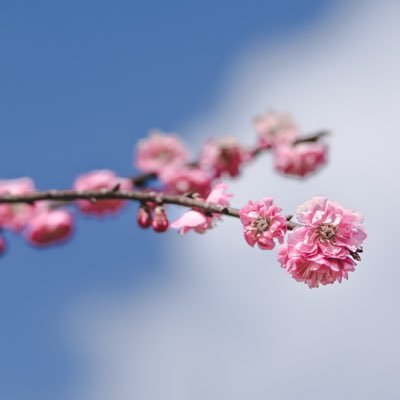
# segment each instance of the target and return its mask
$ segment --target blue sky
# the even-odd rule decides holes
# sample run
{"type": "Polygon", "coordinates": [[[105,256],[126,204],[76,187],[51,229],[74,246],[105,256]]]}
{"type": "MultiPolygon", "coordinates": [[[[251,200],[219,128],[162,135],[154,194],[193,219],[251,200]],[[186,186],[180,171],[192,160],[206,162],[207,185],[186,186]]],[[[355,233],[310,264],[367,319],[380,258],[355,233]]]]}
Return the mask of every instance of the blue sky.
{"type": "MultiPolygon", "coordinates": [[[[283,36],[294,35],[320,19],[335,1],[313,0],[287,1],[187,2],[73,1],[65,2],[43,1],[17,1],[0,3],[0,144],[2,151],[0,162],[0,176],[5,179],[31,175],[39,188],[68,187],[79,173],[99,168],[111,168],[122,174],[133,174],[132,151],[135,141],[153,127],[170,130],[191,116],[206,110],[213,101],[227,68],[238,53],[248,44],[261,39],[275,41],[283,36]]],[[[142,287],[166,274],[160,261],[166,244],[165,237],[141,231],[135,226],[135,213],[132,206],[118,217],[102,222],[80,217],[75,238],[66,246],[40,251],[30,248],[19,238],[8,236],[10,251],[0,262],[0,397],[8,400],[37,399],[58,399],[81,379],[79,361],[73,357],[64,340],[63,316],[72,304],[91,293],[121,293],[136,286],[142,287]]]]}

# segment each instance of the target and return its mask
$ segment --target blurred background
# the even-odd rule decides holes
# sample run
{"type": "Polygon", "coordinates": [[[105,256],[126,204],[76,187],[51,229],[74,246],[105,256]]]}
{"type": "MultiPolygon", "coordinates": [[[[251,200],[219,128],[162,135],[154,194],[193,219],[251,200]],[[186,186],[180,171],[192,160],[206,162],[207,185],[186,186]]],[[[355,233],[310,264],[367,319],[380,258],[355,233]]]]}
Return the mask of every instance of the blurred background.
{"type": "Polygon", "coordinates": [[[398,307],[400,300],[397,246],[397,222],[399,218],[398,155],[399,137],[396,117],[400,98],[399,3],[395,1],[329,0],[184,2],[76,1],[22,1],[0,2],[0,178],[31,176],[39,188],[68,188],[79,173],[107,167],[123,175],[133,174],[132,153],[135,142],[152,128],[178,132],[196,150],[206,138],[226,134],[236,135],[246,144],[254,141],[251,117],[269,108],[291,112],[306,133],[325,128],[332,130],[330,164],[322,172],[303,181],[279,177],[272,170],[271,158],[265,155],[247,168],[240,180],[229,182],[235,207],[270,194],[288,213],[308,198],[320,194],[364,213],[369,234],[363,261],[343,284],[311,290],[294,280],[277,264],[275,252],[262,252],[245,245],[238,222],[227,219],[205,235],[156,234],[137,229],[133,204],[119,216],[102,221],[80,217],[75,237],[68,245],[40,251],[31,248],[18,237],[8,237],[10,251],[0,261],[0,398],[9,400],[244,399],[398,399],[400,358],[398,307]]]}

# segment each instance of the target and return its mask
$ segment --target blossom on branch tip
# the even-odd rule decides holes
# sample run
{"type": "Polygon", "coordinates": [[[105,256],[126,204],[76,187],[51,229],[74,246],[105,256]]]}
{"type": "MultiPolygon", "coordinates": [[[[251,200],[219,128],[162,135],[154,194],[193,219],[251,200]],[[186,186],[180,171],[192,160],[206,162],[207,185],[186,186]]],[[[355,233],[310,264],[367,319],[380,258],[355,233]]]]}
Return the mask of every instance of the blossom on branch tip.
{"type": "MultiPolygon", "coordinates": [[[[35,211],[35,206],[33,205],[21,203],[16,203],[14,204],[0,204],[0,227],[14,231],[19,231],[23,228],[33,215],[35,211]]],[[[34,192],[36,190],[33,181],[29,178],[18,178],[20,179],[4,180],[0,180],[0,196],[9,195],[22,195],[34,192]]]]}
{"type": "Polygon", "coordinates": [[[32,245],[43,246],[59,243],[68,239],[71,235],[74,223],[73,218],[70,212],[64,209],[46,209],[40,211],[31,219],[27,225],[26,238],[32,245]]]}
{"type": "Polygon", "coordinates": [[[277,147],[274,152],[274,165],[276,170],[284,174],[289,175],[303,177],[311,173],[316,171],[326,164],[327,160],[327,146],[321,143],[300,143],[295,145],[286,145],[277,147]]]}
{"type": "MultiPolygon", "coordinates": [[[[118,186],[121,191],[128,191],[133,189],[133,184],[129,179],[118,177],[113,171],[107,170],[96,170],[80,176],[75,180],[74,188],[79,191],[97,190],[106,189],[111,190],[118,186]]],[[[105,200],[98,200],[94,202],[87,200],[78,200],[77,203],[82,213],[88,214],[92,214],[100,216],[109,213],[114,213],[120,210],[125,205],[126,201],[118,199],[109,199],[105,200]]]]}
{"type": "MultiPolygon", "coordinates": [[[[171,227],[178,230],[183,235],[192,229],[198,233],[203,233],[208,229],[212,228],[214,220],[221,217],[218,214],[206,213],[200,210],[193,209],[186,212],[179,218],[172,223],[171,227]]],[[[232,196],[231,194],[226,193],[227,185],[219,182],[211,191],[204,201],[225,206],[229,206],[229,201],[232,196]]]]}
{"type": "Polygon", "coordinates": [[[303,224],[290,233],[286,244],[282,246],[279,251],[278,259],[282,266],[297,280],[307,283],[311,288],[333,283],[337,281],[341,282],[342,278],[348,279],[348,272],[353,271],[356,264],[355,260],[360,261],[361,245],[367,235],[362,223],[364,218],[360,214],[350,209],[344,209],[338,204],[322,197],[315,197],[299,207],[296,213],[298,221],[303,224]]]}
{"type": "Polygon", "coordinates": [[[235,177],[239,174],[243,163],[250,161],[251,157],[251,153],[242,146],[236,138],[230,137],[226,137],[222,138],[214,139],[206,143],[203,147],[200,158],[200,166],[205,169],[213,171],[215,177],[217,178],[224,174],[228,175],[231,177],[235,177]]]}
{"type": "Polygon", "coordinates": [[[274,238],[280,243],[282,243],[287,229],[287,222],[286,218],[281,212],[281,208],[273,204],[273,200],[270,196],[256,202],[250,201],[239,211],[240,219],[243,225],[245,241],[253,248],[256,243],[261,250],[272,250],[275,246],[274,238]]]}
{"type": "Polygon", "coordinates": [[[258,143],[260,148],[267,149],[289,144],[293,143],[299,137],[299,130],[296,124],[292,119],[289,114],[283,114],[270,111],[257,116],[253,120],[254,127],[258,135],[258,143]]]}
{"type": "Polygon", "coordinates": [[[189,161],[189,151],[181,140],[176,136],[172,134],[168,134],[155,130],[150,132],[149,137],[139,141],[136,147],[135,164],[141,171],[152,173],[160,173],[165,167],[173,165],[177,166],[185,164],[189,161]]]}

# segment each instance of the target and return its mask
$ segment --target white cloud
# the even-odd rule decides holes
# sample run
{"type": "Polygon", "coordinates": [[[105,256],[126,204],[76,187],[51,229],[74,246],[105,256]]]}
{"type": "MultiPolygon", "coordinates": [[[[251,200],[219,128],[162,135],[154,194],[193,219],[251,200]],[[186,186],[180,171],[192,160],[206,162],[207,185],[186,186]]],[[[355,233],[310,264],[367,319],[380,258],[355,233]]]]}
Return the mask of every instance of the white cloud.
{"type": "Polygon", "coordinates": [[[171,399],[275,399],[396,399],[399,392],[398,373],[400,354],[397,305],[400,301],[396,224],[400,217],[398,208],[399,194],[397,161],[399,141],[397,115],[400,102],[400,24],[400,4],[396,2],[354,1],[318,27],[310,28],[303,36],[274,45],[259,43],[243,53],[230,73],[215,108],[206,114],[184,124],[184,131],[192,131],[198,136],[192,142],[199,142],[206,132],[211,136],[226,132],[233,133],[250,142],[254,134],[248,124],[253,115],[269,106],[293,112],[306,131],[328,127],[336,134],[328,140],[332,143],[331,163],[326,170],[304,182],[284,179],[271,172],[271,160],[267,157],[259,160],[245,172],[243,179],[231,183],[235,206],[265,195],[273,195],[287,212],[312,195],[322,194],[365,213],[369,237],[363,262],[344,284],[311,291],[291,279],[278,265],[272,252],[262,252],[246,247],[237,221],[227,220],[213,231],[203,236],[171,237],[171,258],[168,262],[175,274],[171,279],[134,298],[91,304],[76,322],[79,348],[87,359],[87,381],[72,398],[80,400],[171,399]]]}

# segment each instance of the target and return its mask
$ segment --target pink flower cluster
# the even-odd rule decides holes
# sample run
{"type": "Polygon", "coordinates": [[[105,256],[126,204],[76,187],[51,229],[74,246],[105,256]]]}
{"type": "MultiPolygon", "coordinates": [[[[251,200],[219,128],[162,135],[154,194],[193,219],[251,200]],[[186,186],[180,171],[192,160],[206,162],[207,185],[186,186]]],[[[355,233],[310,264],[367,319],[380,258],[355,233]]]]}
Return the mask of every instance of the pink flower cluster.
{"type": "MultiPolygon", "coordinates": [[[[126,196],[114,195],[115,192],[128,192],[141,185],[156,195],[149,196],[137,195],[132,197],[142,201],[137,214],[137,223],[142,228],[151,228],[156,232],[165,232],[170,226],[163,202],[176,202],[182,205],[189,202],[173,199],[163,200],[161,194],[176,195],[222,206],[224,213],[231,213],[227,208],[232,195],[227,193],[227,186],[218,180],[225,177],[234,178],[240,174],[244,166],[265,150],[272,150],[276,170],[284,174],[303,177],[315,171],[326,163],[327,146],[317,141],[319,135],[300,141],[300,130],[290,116],[273,112],[268,112],[255,118],[254,125],[258,135],[256,145],[253,149],[246,148],[236,138],[229,136],[210,140],[204,144],[197,162],[190,162],[190,154],[186,145],[176,135],[152,130],[148,137],[139,141],[136,147],[134,162],[138,169],[145,173],[140,179],[122,178],[110,170],[96,170],[78,176],[72,187],[75,201],[70,201],[71,193],[55,196],[45,195],[43,201],[27,199],[26,203],[0,204],[0,254],[6,250],[6,243],[1,231],[10,230],[22,234],[29,243],[41,247],[63,242],[72,236],[75,215],[69,207],[74,204],[83,215],[101,217],[117,214],[126,204],[126,196]],[[148,179],[158,179],[155,188],[147,187],[148,179]],[[99,194],[109,194],[109,199],[99,198],[99,194]],[[48,197],[57,201],[47,201],[48,197]]],[[[339,211],[340,207],[326,200],[327,216],[335,212],[343,217],[330,222],[329,217],[318,223],[323,211],[318,209],[310,222],[302,213],[298,213],[299,220],[303,225],[290,234],[287,244],[282,246],[279,253],[280,261],[296,279],[306,281],[312,286],[340,279],[353,268],[360,251],[359,244],[364,238],[362,233],[353,233],[357,220],[349,210],[339,211]],[[353,229],[351,244],[348,234],[353,229]],[[344,236],[348,240],[342,244],[344,236]]],[[[246,204],[239,212],[246,242],[252,247],[256,245],[263,250],[274,249],[276,241],[282,245],[288,226],[287,219],[269,196],[259,201],[246,204]]],[[[212,208],[215,213],[203,211],[211,208],[198,203],[193,204],[197,205],[172,223],[171,227],[184,234],[191,230],[202,233],[213,227],[216,220],[220,218],[219,208],[212,208]]],[[[33,181],[28,178],[0,181],[0,196],[29,194],[36,191],[33,181]]],[[[236,212],[230,215],[237,216],[236,212]]]]}
{"type": "Polygon", "coordinates": [[[146,173],[153,173],[163,185],[163,191],[172,194],[197,194],[204,198],[219,178],[226,177],[234,178],[240,174],[244,166],[260,153],[266,150],[272,150],[275,168],[278,172],[288,175],[302,177],[306,176],[316,171],[326,163],[327,147],[319,142],[307,142],[297,143],[300,136],[300,131],[297,125],[288,114],[282,114],[270,111],[258,116],[254,120],[254,126],[258,135],[256,147],[249,150],[234,137],[228,136],[212,139],[205,143],[201,150],[198,162],[189,163],[189,152],[186,144],[173,134],[169,134],[159,131],[151,131],[148,137],[140,140],[136,147],[134,163],[138,169],[146,173]]]}
{"type": "MultiPolygon", "coordinates": [[[[30,244],[41,247],[64,242],[71,237],[74,227],[74,215],[63,204],[45,201],[33,204],[18,203],[14,204],[0,204],[0,229],[12,231],[22,234],[30,244]]],[[[75,180],[74,188],[78,191],[91,191],[119,189],[128,191],[134,189],[130,179],[120,178],[113,172],[108,170],[98,170],[82,175],[75,180]]],[[[75,202],[82,214],[101,216],[119,211],[126,202],[122,200],[103,200],[95,201],[79,200],[75,202]]],[[[37,191],[33,182],[29,177],[17,179],[0,181],[0,195],[20,195],[27,194],[37,191]]],[[[0,254],[6,250],[6,240],[0,235],[0,254]]]]}
{"type": "MultiPolygon", "coordinates": [[[[52,209],[49,203],[41,203],[40,205],[20,204],[4,204],[0,205],[0,228],[24,234],[29,243],[39,246],[60,242],[65,240],[71,235],[73,228],[73,220],[72,216],[68,211],[61,209],[52,209]]],[[[29,178],[19,178],[21,179],[7,180],[0,181],[0,195],[21,195],[30,193],[36,191],[33,181],[29,178]]],[[[0,237],[0,254],[6,250],[6,243],[3,237],[0,237]]]]}
{"type": "Polygon", "coordinates": [[[267,112],[254,119],[254,125],[258,135],[258,145],[260,149],[272,149],[274,157],[274,166],[277,171],[283,174],[293,176],[304,177],[318,170],[327,163],[327,146],[317,142],[296,143],[300,136],[300,131],[296,124],[289,115],[272,112],[267,112]]]}
{"type": "Polygon", "coordinates": [[[298,208],[296,215],[301,225],[290,234],[286,244],[282,245],[279,251],[278,259],[282,266],[298,281],[305,282],[311,288],[334,283],[348,277],[349,272],[354,271],[355,261],[360,260],[361,245],[367,236],[365,229],[362,224],[363,218],[360,214],[350,209],[344,209],[338,204],[322,197],[315,197],[298,208]]]}
{"type": "Polygon", "coordinates": [[[263,250],[269,250],[274,248],[276,239],[281,244],[278,254],[278,259],[282,266],[298,281],[307,283],[310,288],[333,283],[348,277],[348,273],[355,270],[356,261],[360,261],[361,245],[367,235],[362,223],[363,219],[361,215],[352,210],[343,208],[339,205],[322,197],[315,197],[298,208],[297,213],[297,218],[300,224],[295,224],[294,230],[290,233],[286,243],[282,245],[288,224],[287,220],[281,213],[281,209],[273,204],[272,199],[268,197],[256,202],[249,201],[240,211],[240,217],[243,227],[245,240],[252,248],[256,244],[263,250]]]}
{"type": "Polygon", "coordinates": [[[174,135],[152,131],[148,138],[141,140],[136,147],[135,164],[141,171],[156,173],[160,182],[164,184],[164,191],[173,194],[197,194],[204,198],[210,191],[216,180],[222,176],[236,177],[240,173],[242,166],[252,158],[251,152],[244,148],[237,139],[230,137],[210,140],[204,145],[198,163],[189,163],[189,153],[185,144],[174,135]]]}

